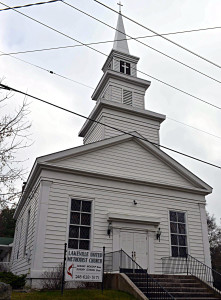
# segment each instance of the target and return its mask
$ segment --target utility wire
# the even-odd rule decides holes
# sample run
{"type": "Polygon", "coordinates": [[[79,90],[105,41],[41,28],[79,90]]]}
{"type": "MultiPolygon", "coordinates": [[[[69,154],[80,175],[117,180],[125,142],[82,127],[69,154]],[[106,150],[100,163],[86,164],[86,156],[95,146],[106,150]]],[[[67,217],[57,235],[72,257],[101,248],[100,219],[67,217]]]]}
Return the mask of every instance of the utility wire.
{"type": "MultiPolygon", "coordinates": [[[[32,63],[14,56],[9,54],[9,56],[15,59],[30,65],[40,69],[49,73],[53,75],[55,75],[62,78],[67,80],[78,84],[86,87],[91,89],[95,89],[94,88],[90,86],[80,82],[72,79],[60,74],[55,72],[51,70],[49,70],[45,68],[32,63]]],[[[0,52],[4,54],[4,52],[0,51],[0,52]]]]}
{"type": "MultiPolygon", "coordinates": [[[[122,14],[121,14],[123,17],[140,26],[164,39],[173,44],[177,46],[197,57],[219,68],[221,68],[221,66],[214,62],[207,59],[208,58],[203,57],[200,55],[175,42],[169,39],[163,35],[158,33],[155,31],[147,27],[132,19],[122,14]]],[[[112,11],[118,14],[119,14],[119,12],[115,10],[101,2],[97,0],[93,0],[96,2],[112,11]]],[[[65,2],[61,1],[64,3],[67,3],[65,2]]]]}
{"type": "MultiPolygon", "coordinates": [[[[96,52],[103,55],[103,56],[108,57],[108,55],[76,39],[54,28],[35,19],[25,14],[14,9],[12,9],[16,12],[34,21],[51,30],[79,43],[79,44],[83,45],[96,52]]],[[[137,72],[139,72],[159,82],[176,90],[195,99],[200,101],[211,106],[220,110],[221,110],[221,107],[220,107],[209,102],[191,94],[181,89],[174,86],[159,79],[144,72],[140,70],[137,70],[137,72]]],[[[1,4],[2,4],[9,7],[1,2],[0,3],[1,4]]]]}
{"type": "MultiPolygon", "coordinates": [[[[207,75],[207,74],[196,69],[192,67],[169,55],[141,41],[136,39],[129,35],[119,30],[108,24],[93,16],[68,3],[64,1],[60,2],[78,11],[95,20],[107,26],[112,29],[121,33],[124,34],[137,42],[162,55],[184,66],[212,80],[216,82],[221,83],[221,81],[211,76],[207,75]]],[[[97,0],[93,0],[95,1],[97,0]]]]}
{"type": "Polygon", "coordinates": [[[211,163],[197,158],[179,151],[173,149],[153,142],[145,138],[141,137],[139,137],[129,132],[127,132],[118,128],[111,126],[101,122],[85,116],[76,112],[70,110],[57,105],[37,97],[27,93],[21,91],[6,85],[0,83],[0,88],[7,90],[16,92],[32,98],[39,101],[57,108],[75,115],[81,117],[94,123],[96,123],[115,130],[120,132],[131,136],[150,143],[151,144],[155,146],[160,147],[173,152],[184,156],[195,160],[214,167],[221,169],[221,166],[217,165],[211,163]]]}
{"type": "MultiPolygon", "coordinates": [[[[37,52],[45,51],[62,49],[80,47],[85,46],[80,44],[78,45],[74,45],[62,46],[46,48],[29,50],[21,51],[7,53],[1,54],[4,55],[10,55],[21,54],[37,52]]],[[[182,31],[166,33],[162,33],[161,35],[173,35],[186,33],[190,33],[194,32],[210,30],[215,29],[221,29],[221,25],[220,27],[203,28],[199,29],[195,29],[182,31]]],[[[88,43],[85,45],[94,45],[101,44],[112,43],[115,41],[132,40],[132,38],[126,38],[124,39],[110,40],[88,43]]],[[[134,39],[142,39],[156,37],[160,35],[152,34],[154,35],[150,35],[137,37],[134,39]]],[[[61,0],[56,0],[59,1],[63,1],[61,0]]]]}
{"type": "MultiPolygon", "coordinates": [[[[10,57],[11,57],[18,60],[23,62],[40,69],[49,73],[60,77],[69,81],[71,81],[78,84],[86,87],[91,89],[95,89],[95,88],[78,81],[76,81],[63,75],[59,74],[55,72],[39,66],[35,64],[29,62],[13,56],[11,54],[10,57]]],[[[168,119],[181,124],[183,125],[191,128],[202,132],[208,135],[221,139],[221,137],[208,132],[195,127],[180,121],[174,119],[169,117],[166,118],[168,119]]],[[[3,53],[1,50],[0,52],[3,53]]]]}
{"type": "Polygon", "coordinates": [[[190,125],[180,121],[173,119],[174,118],[167,117],[167,119],[171,120],[177,123],[181,124],[190,128],[204,133],[211,136],[216,138],[221,139],[221,136],[218,136],[203,130],[190,125]]]}
{"type": "Polygon", "coordinates": [[[4,11],[13,9],[24,8],[38,5],[47,4],[55,2],[61,1],[63,0],[51,0],[49,1],[42,2],[32,3],[28,4],[19,6],[4,8],[5,9],[0,9],[0,11],[4,11]]]}

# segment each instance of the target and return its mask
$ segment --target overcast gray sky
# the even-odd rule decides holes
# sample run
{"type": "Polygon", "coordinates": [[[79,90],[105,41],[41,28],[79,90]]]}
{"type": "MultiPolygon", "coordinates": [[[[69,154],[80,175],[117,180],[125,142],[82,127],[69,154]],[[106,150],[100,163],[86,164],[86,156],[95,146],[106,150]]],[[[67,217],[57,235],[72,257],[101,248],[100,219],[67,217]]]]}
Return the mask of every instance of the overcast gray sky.
{"type": "MultiPolygon", "coordinates": [[[[151,81],[151,86],[147,91],[145,101],[146,109],[164,114],[168,117],[161,127],[160,140],[162,145],[166,146],[221,166],[221,110],[205,104],[170,88],[138,72],[138,76],[151,81]],[[217,136],[215,137],[181,124],[175,121],[182,122],[217,136]]],[[[123,4],[122,13],[144,25],[160,33],[172,32],[210,27],[221,26],[221,0],[215,0],[157,0],[124,0],[123,4]]],[[[4,83],[13,87],[87,116],[96,103],[91,100],[93,89],[67,80],[3,54],[0,58],[0,76],[6,78],[4,83]]],[[[30,171],[36,157],[77,146],[82,144],[82,138],[78,138],[78,133],[85,120],[38,102],[29,98],[31,112],[29,118],[32,122],[31,134],[34,144],[19,155],[23,158],[28,158],[24,165],[30,171]]],[[[146,73],[218,106],[221,106],[220,95],[220,84],[189,69],[134,41],[128,41],[130,54],[140,57],[138,68],[146,73]]],[[[13,55],[14,56],[77,81],[94,88],[102,76],[101,69],[105,60],[104,56],[85,47],[71,48],[13,55]]],[[[77,43],[11,10],[9,11],[0,11],[0,51],[7,53],[52,47],[72,45],[77,45],[77,43]]],[[[115,32],[111,29],[60,2],[20,9],[18,10],[84,43],[113,40],[115,32]]],[[[172,40],[221,66],[221,46],[220,39],[221,29],[211,30],[167,36],[172,40]]],[[[207,208],[210,214],[214,214],[220,225],[221,209],[221,170],[175,154],[171,152],[167,152],[200,178],[213,187],[213,194],[207,197],[207,208]]],[[[220,68],[206,62],[175,46],[159,37],[149,37],[141,40],[149,45],[221,81],[221,72],[220,68]]],[[[91,0],[66,0],[71,4],[115,27],[117,22],[117,15],[91,0]]],[[[129,21],[124,19],[126,34],[136,37],[152,34],[148,31],[129,21]]],[[[16,94],[10,101],[9,106],[10,112],[22,102],[23,97],[16,94]]],[[[112,48],[112,43],[94,45],[93,47],[108,54],[112,48]]],[[[5,0],[3,2],[9,6],[22,5],[35,1],[5,0]]],[[[108,0],[101,1],[118,10],[117,1],[108,0]]]]}

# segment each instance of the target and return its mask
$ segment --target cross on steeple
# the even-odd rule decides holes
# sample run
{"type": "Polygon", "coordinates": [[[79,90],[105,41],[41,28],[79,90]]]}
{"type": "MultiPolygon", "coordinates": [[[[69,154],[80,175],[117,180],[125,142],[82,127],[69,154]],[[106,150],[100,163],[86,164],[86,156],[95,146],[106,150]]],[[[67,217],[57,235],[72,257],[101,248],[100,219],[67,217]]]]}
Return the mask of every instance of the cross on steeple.
{"type": "Polygon", "coordinates": [[[121,13],[121,8],[123,5],[122,6],[121,1],[118,1],[120,2],[116,4],[119,5],[119,13],[121,13]]]}
{"type": "Polygon", "coordinates": [[[127,74],[125,73],[127,73],[127,69],[131,68],[130,67],[128,63],[124,62],[121,64],[121,66],[123,69],[123,73],[127,74]]]}

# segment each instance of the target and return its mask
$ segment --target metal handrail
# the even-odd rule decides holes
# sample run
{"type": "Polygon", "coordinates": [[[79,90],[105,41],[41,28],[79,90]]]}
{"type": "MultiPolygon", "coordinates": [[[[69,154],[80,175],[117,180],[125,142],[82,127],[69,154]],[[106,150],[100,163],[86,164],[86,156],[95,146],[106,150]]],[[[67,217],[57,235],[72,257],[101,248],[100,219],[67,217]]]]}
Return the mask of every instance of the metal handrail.
{"type": "Polygon", "coordinates": [[[165,257],[161,258],[162,260],[162,264],[163,274],[185,274],[189,275],[190,274],[206,282],[210,285],[215,287],[216,288],[221,291],[221,274],[215,270],[211,268],[192,256],[188,254],[186,256],[182,257],[165,257]]]}
{"type": "Polygon", "coordinates": [[[119,271],[117,272],[125,273],[125,271],[129,269],[130,270],[138,276],[142,276],[142,280],[143,278],[143,274],[146,274],[146,283],[144,283],[147,293],[148,298],[151,300],[166,300],[175,299],[159,282],[150,275],[148,273],[146,269],[144,269],[132,258],[123,250],[121,249],[122,250],[105,253],[104,271],[109,272],[114,272],[119,271]]]}

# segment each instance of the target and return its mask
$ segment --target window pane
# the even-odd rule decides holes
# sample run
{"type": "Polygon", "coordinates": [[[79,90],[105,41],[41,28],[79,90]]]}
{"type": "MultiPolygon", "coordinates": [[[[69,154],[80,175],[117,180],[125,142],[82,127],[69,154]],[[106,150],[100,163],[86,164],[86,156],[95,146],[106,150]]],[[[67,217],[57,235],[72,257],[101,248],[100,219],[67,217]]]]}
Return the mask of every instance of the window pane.
{"type": "Polygon", "coordinates": [[[179,256],[181,257],[185,257],[187,254],[187,248],[185,247],[179,247],[179,256]]]}
{"type": "Polygon", "coordinates": [[[79,243],[79,249],[82,249],[89,250],[89,241],[84,240],[80,240],[79,243]]]}
{"type": "Polygon", "coordinates": [[[178,257],[178,247],[174,247],[173,245],[172,250],[172,257],[178,257]]]}
{"type": "Polygon", "coordinates": [[[82,212],[91,212],[91,202],[89,201],[82,201],[82,212]]]}
{"type": "Polygon", "coordinates": [[[76,211],[80,211],[80,207],[81,201],[79,200],[72,199],[71,202],[71,210],[76,211]]]}
{"type": "Polygon", "coordinates": [[[185,234],[186,232],[185,228],[185,224],[178,223],[178,233],[181,234],[185,234]]]}
{"type": "Polygon", "coordinates": [[[131,74],[130,71],[130,63],[126,63],[126,74],[130,75],[131,74]]]}
{"type": "Polygon", "coordinates": [[[177,233],[177,223],[172,223],[171,221],[170,225],[171,233],[177,233]]]}
{"type": "Polygon", "coordinates": [[[70,221],[71,224],[80,224],[80,213],[71,212],[70,221]]]}
{"type": "Polygon", "coordinates": [[[178,218],[178,222],[185,223],[185,214],[183,213],[178,212],[177,214],[178,218]]]}
{"type": "Polygon", "coordinates": [[[173,234],[171,234],[171,245],[178,245],[178,236],[173,234]]]}
{"type": "Polygon", "coordinates": [[[172,211],[170,211],[170,221],[177,222],[177,213],[172,211]]]}
{"type": "Polygon", "coordinates": [[[120,61],[120,72],[123,73],[124,73],[124,61],[120,61]]]}
{"type": "Polygon", "coordinates": [[[182,246],[186,246],[186,236],[184,235],[180,235],[179,238],[179,245],[182,246]]]}
{"type": "Polygon", "coordinates": [[[83,214],[82,212],[81,217],[81,225],[90,225],[90,214],[83,214]]]}
{"type": "Polygon", "coordinates": [[[77,226],[69,226],[69,237],[74,238],[79,238],[79,227],[77,226]]]}
{"type": "Polygon", "coordinates": [[[69,238],[68,247],[68,248],[77,249],[79,249],[78,244],[78,240],[70,239],[69,238]]]}
{"type": "Polygon", "coordinates": [[[86,227],[81,227],[80,230],[80,238],[82,238],[89,239],[90,237],[90,228],[86,227]]]}

